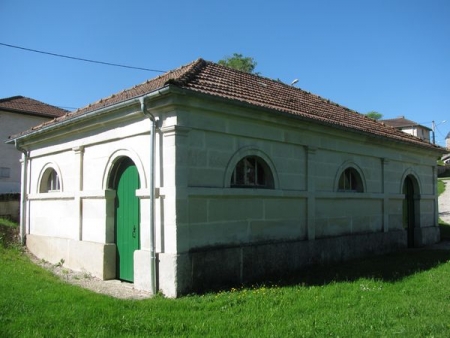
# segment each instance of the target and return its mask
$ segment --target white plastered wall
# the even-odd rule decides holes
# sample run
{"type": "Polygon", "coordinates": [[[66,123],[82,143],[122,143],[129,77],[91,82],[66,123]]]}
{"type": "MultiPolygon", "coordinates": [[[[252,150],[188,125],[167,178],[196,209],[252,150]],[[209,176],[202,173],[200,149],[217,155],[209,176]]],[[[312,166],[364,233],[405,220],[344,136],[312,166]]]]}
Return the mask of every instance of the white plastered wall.
{"type": "Polygon", "coordinates": [[[222,113],[214,106],[208,111],[209,106],[204,103],[179,115],[177,124],[189,127],[177,136],[176,158],[177,174],[188,179],[177,184],[176,219],[170,219],[170,224],[175,224],[177,241],[171,241],[172,245],[177,244],[177,253],[220,245],[237,245],[261,241],[298,240],[353,234],[402,230],[403,180],[406,172],[414,171],[420,184],[420,196],[421,227],[436,226],[434,211],[435,201],[434,178],[435,160],[423,151],[397,144],[391,144],[342,130],[279,118],[246,109],[221,107],[222,113]],[[262,152],[272,161],[279,185],[273,190],[236,189],[227,187],[227,169],[234,156],[244,149],[253,149],[255,153],[262,152]],[[357,168],[361,172],[365,189],[363,194],[337,192],[338,175],[347,165],[357,168]]]}
{"type": "MultiPolygon", "coordinates": [[[[155,177],[156,250],[158,254],[159,288],[168,296],[177,296],[189,282],[190,271],[189,252],[199,249],[276,241],[311,240],[341,235],[402,230],[402,181],[407,173],[415,173],[420,184],[421,204],[421,226],[436,226],[433,158],[421,152],[411,153],[411,148],[404,148],[337,129],[279,117],[246,108],[211,104],[206,101],[190,101],[187,97],[187,107],[179,106],[160,114],[161,124],[156,136],[155,177]],[[241,156],[254,153],[269,161],[276,181],[275,189],[231,189],[229,183],[233,163],[241,156]],[[363,194],[336,192],[338,175],[346,165],[356,166],[362,173],[365,189],[363,194]]],[[[125,155],[137,164],[142,186],[137,193],[141,201],[141,249],[135,252],[135,286],[142,289],[150,290],[150,189],[150,122],[142,118],[138,120],[104,123],[91,131],[65,138],[59,143],[54,141],[31,152],[30,219],[29,231],[36,252],[57,261],[64,256],[77,269],[89,269],[103,278],[114,278],[114,262],[110,259],[114,244],[114,192],[108,188],[108,177],[115,162],[125,155]],[[58,166],[63,182],[63,192],[42,195],[37,192],[39,172],[50,162],[58,166]],[[82,248],[85,244],[91,258],[89,267],[72,248],[82,248]],[[59,252],[46,252],[43,243],[54,243],[59,252]]]]}
{"type": "MultiPolygon", "coordinates": [[[[108,279],[115,278],[114,207],[115,192],[109,185],[109,178],[115,164],[126,156],[136,164],[140,179],[140,188],[136,193],[141,202],[140,256],[149,256],[149,190],[150,140],[149,121],[141,116],[137,118],[123,119],[119,122],[109,121],[109,125],[105,122],[96,130],[80,130],[75,137],[65,136],[60,139],[56,138],[30,152],[30,172],[28,204],[29,222],[27,226],[27,245],[37,256],[54,263],[64,260],[66,266],[76,270],[85,270],[101,278],[108,279]],[[44,193],[39,191],[40,179],[44,170],[49,167],[55,168],[60,178],[61,191],[44,193]]],[[[137,282],[143,289],[149,289],[149,276],[139,274],[144,268],[142,260],[135,260],[135,267],[137,282]]]]}

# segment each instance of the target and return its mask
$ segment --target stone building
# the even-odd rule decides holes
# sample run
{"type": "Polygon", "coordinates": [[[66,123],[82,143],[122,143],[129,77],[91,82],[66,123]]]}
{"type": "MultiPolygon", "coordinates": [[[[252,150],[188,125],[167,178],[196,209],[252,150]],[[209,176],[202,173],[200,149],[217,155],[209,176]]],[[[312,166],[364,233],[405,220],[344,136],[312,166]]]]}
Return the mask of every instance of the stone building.
{"type": "Polygon", "coordinates": [[[11,141],[23,154],[24,175],[22,183],[26,190],[22,203],[22,235],[32,253],[51,262],[64,260],[67,267],[87,271],[103,279],[119,279],[133,282],[136,288],[156,292],[160,290],[169,298],[223,284],[238,284],[286,274],[317,262],[331,262],[439,242],[436,184],[436,160],[445,150],[428,142],[373,120],[321,97],[267,78],[241,72],[199,59],[187,65],[12,137],[11,141]]]}

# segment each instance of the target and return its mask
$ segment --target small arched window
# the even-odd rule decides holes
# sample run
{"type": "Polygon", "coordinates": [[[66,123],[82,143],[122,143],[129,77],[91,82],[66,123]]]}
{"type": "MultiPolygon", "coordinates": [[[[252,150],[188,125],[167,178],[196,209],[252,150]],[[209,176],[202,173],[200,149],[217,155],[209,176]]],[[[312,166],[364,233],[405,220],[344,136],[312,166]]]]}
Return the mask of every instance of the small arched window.
{"type": "Polygon", "coordinates": [[[273,175],[269,167],[265,161],[261,158],[257,156],[248,156],[241,159],[237,164],[232,174],[231,179],[230,186],[234,188],[259,188],[274,189],[274,182],[273,175]]]}
{"type": "Polygon", "coordinates": [[[58,173],[52,168],[48,168],[43,174],[40,186],[40,191],[41,193],[54,192],[60,191],[61,189],[60,179],[58,173]]]}
{"type": "Polygon", "coordinates": [[[343,192],[355,192],[362,193],[364,190],[363,182],[359,173],[356,169],[350,167],[350,168],[345,169],[342,173],[339,179],[338,187],[338,191],[343,192]]]}

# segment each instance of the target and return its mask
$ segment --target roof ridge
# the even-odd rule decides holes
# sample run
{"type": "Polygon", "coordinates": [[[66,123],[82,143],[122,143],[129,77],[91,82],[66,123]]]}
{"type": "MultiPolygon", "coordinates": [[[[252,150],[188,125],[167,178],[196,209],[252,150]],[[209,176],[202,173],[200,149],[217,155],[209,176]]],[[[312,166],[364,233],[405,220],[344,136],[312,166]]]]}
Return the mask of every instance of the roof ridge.
{"type": "Polygon", "coordinates": [[[386,121],[393,120],[408,120],[414,122],[416,122],[411,120],[410,120],[406,118],[403,116],[394,118],[386,119],[382,119],[386,121]]]}
{"type": "MultiPolygon", "coordinates": [[[[377,121],[349,108],[317,95],[276,79],[273,79],[256,74],[235,69],[199,58],[196,60],[134,86],[111,95],[96,102],[67,114],[45,125],[54,124],[101,109],[111,107],[116,104],[139,98],[162,88],[173,86],[191,92],[195,92],[285,113],[302,118],[373,135],[409,142],[429,148],[437,148],[432,145],[411,135],[402,132],[382,121],[377,121]]],[[[28,131],[21,134],[23,135],[33,131],[28,131]]],[[[40,129],[38,125],[34,130],[40,129]]]]}
{"type": "Polygon", "coordinates": [[[65,109],[31,98],[20,95],[10,97],[1,99],[0,100],[0,110],[16,114],[22,114],[31,115],[48,118],[52,118],[59,117],[67,115],[68,111],[65,109]]]}
{"type": "Polygon", "coordinates": [[[34,101],[35,102],[39,102],[37,103],[42,104],[50,107],[59,109],[64,111],[69,112],[69,111],[60,107],[46,103],[47,102],[40,101],[32,98],[24,97],[22,95],[22,99],[23,98],[34,101]]]}
{"type": "MultiPolygon", "coordinates": [[[[194,61],[187,65],[183,66],[178,69],[179,70],[183,68],[187,68],[186,71],[177,78],[171,78],[166,81],[165,84],[172,84],[176,85],[181,86],[185,85],[197,75],[207,64],[212,63],[201,58],[198,58],[198,59],[194,61]]],[[[170,72],[175,72],[176,70],[172,71],[170,72]]]]}
{"type": "MultiPolygon", "coordinates": [[[[102,98],[87,105],[79,108],[69,113],[69,115],[75,115],[80,112],[100,104],[104,104],[108,105],[107,102],[121,95],[125,95],[125,96],[133,91],[139,92],[139,90],[147,85],[149,85],[165,78],[169,78],[164,81],[164,85],[170,84],[172,83],[181,86],[186,83],[197,73],[201,70],[201,65],[207,62],[201,58],[198,59],[190,63],[171,70],[164,73],[153,78],[150,78],[141,83],[114,93],[106,97],[102,98]],[[182,73],[179,79],[171,78],[171,75],[175,74],[182,71],[182,73]],[[185,77],[182,75],[193,71],[195,72],[185,77]]],[[[135,95],[130,95],[129,99],[130,98],[137,97],[141,95],[139,93],[135,95]]]]}
{"type": "Polygon", "coordinates": [[[24,96],[20,95],[16,95],[14,96],[3,98],[0,99],[0,102],[4,102],[14,99],[26,98],[24,96]]]}

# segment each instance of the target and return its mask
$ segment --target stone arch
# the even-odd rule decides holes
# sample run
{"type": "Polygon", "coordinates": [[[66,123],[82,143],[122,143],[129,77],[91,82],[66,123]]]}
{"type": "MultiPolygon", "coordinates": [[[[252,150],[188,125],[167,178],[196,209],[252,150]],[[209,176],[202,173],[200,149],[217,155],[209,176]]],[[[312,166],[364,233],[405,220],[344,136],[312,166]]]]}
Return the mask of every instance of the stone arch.
{"type": "Polygon", "coordinates": [[[399,193],[403,194],[404,183],[406,178],[409,176],[413,181],[415,193],[420,194],[422,190],[421,183],[419,176],[412,168],[407,168],[404,172],[401,179],[398,189],[399,193]]]}
{"type": "Polygon", "coordinates": [[[351,161],[345,161],[339,168],[336,174],[334,181],[334,191],[339,191],[339,182],[341,177],[344,173],[346,170],[351,169],[356,173],[357,173],[361,182],[362,187],[362,191],[359,192],[367,192],[367,186],[365,178],[363,171],[355,162],[351,161]]]}
{"type": "Polygon", "coordinates": [[[236,166],[244,157],[254,156],[259,158],[266,163],[265,164],[270,171],[272,175],[273,179],[273,189],[279,189],[279,181],[277,172],[275,166],[269,156],[258,148],[252,146],[248,146],[242,148],[235,152],[228,162],[224,177],[223,183],[223,187],[230,188],[231,184],[231,178],[236,166]]]}
{"type": "Polygon", "coordinates": [[[405,229],[407,238],[407,247],[412,248],[418,246],[420,239],[420,196],[421,192],[420,181],[412,169],[407,169],[404,174],[401,181],[401,192],[404,196],[402,211],[402,218],[403,228],[405,229]]]}
{"type": "Polygon", "coordinates": [[[38,183],[36,188],[36,192],[39,193],[43,193],[48,192],[46,188],[48,179],[49,179],[50,175],[54,172],[57,174],[59,181],[60,188],[59,191],[64,191],[64,181],[59,166],[54,162],[47,162],[42,168],[39,174],[38,183]]]}
{"type": "Polygon", "coordinates": [[[110,156],[107,163],[103,176],[102,188],[105,190],[112,188],[111,184],[113,183],[113,176],[118,164],[123,160],[128,158],[135,164],[139,174],[141,189],[146,189],[148,186],[148,181],[145,172],[143,164],[138,154],[133,151],[125,149],[120,149],[113,152],[110,156]]]}

